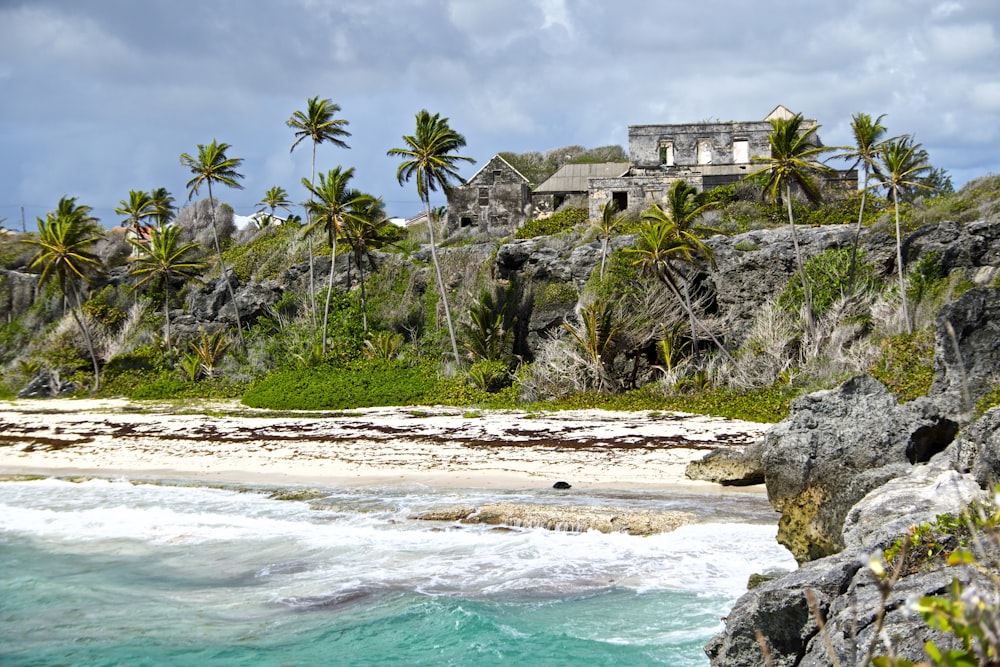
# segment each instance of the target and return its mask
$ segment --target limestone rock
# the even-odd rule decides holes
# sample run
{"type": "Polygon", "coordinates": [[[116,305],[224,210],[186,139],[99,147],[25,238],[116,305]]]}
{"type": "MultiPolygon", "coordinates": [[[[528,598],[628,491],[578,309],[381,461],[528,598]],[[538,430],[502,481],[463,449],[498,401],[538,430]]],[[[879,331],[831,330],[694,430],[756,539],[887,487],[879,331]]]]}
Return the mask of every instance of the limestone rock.
{"type": "Polygon", "coordinates": [[[690,463],[686,466],[685,473],[686,477],[693,480],[706,481],[727,485],[738,486],[754,485],[764,483],[764,469],[760,459],[749,455],[746,451],[727,447],[723,447],[710,452],[701,459],[690,463]]]}
{"type": "Polygon", "coordinates": [[[1000,482],[1000,407],[995,407],[986,412],[981,418],[962,431],[954,443],[942,454],[954,469],[962,473],[969,473],[983,489],[990,489],[1000,482]]]}
{"type": "Polygon", "coordinates": [[[943,306],[936,319],[935,366],[935,377],[930,394],[936,395],[949,393],[960,398],[964,410],[969,410],[993,386],[1000,383],[1000,315],[1000,289],[993,287],[969,290],[954,302],[943,306]]]}
{"type": "Polygon", "coordinates": [[[958,428],[956,423],[934,412],[934,406],[925,402],[900,406],[884,385],[864,374],[849,380],[836,389],[816,392],[793,401],[789,417],[766,432],[762,459],[768,495],[773,507],[782,514],[779,524],[778,541],[789,548],[798,561],[802,562],[836,553],[844,547],[842,532],[844,519],[852,506],[871,491],[893,478],[906,473],[913,464],[925,462],[951,442],[958,428]]]}

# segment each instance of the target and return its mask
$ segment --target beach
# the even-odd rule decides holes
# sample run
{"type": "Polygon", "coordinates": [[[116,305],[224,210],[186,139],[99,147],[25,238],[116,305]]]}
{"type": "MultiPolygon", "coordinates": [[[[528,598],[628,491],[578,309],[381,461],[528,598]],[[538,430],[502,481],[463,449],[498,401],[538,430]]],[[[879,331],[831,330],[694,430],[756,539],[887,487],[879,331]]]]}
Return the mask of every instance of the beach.
{"type": "Polygon", "coordinates": [[[715,485],[685,479],[684,466],[719,446],[744,447],[760,437],[767,425],[686,414],[581,410],[538,413],[441,408],[375,408],[346,411],[275,415],[228,402],[182,407],[170,404],[138,403],[120,399],[94,400],[61,399],[0,401],[0,474],[83,475],[287,485],[385,486],[395,484],[423,484],[439,488],[538,489],[563,481],[578,489],[717,489],[715,485]]]}

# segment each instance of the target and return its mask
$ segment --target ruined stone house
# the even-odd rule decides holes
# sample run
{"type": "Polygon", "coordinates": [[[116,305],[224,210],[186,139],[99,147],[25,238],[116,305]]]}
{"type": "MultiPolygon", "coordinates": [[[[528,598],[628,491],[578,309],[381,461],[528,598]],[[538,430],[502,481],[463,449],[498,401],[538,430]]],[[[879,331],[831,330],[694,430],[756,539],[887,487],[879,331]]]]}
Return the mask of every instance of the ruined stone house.
{"type": "Polygon", "coordinates": [[[447,230],[449,234],[462,230],[474,231],[495,236],[509,235],[526,220],[530,202],[530,188],[528,179],[519,172],[499,155],[495,155],[463,185],[449,190],[447,196],[447,230]]]}
{"type": "Polygon", "coordinates": [[[531,202],[535,210],[540,213],[553,212],[563,207],[588,207],[591,179],[620,178],[629,172],[630,164],[623,162],[613,162],[611,163],[581,163],[565,164],[549,178],[537,186],[531,193],[531,202]]]}

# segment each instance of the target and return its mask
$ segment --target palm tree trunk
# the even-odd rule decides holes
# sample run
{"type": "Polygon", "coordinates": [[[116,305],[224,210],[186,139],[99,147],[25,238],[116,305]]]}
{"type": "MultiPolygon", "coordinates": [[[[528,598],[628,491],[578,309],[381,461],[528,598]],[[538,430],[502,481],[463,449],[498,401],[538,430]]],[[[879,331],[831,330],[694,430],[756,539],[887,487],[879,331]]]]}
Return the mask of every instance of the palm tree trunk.
{"type": "MultiPolygon", "coordinates": [[[[694,321],[693,318],[690,322],[692,337],[692,341],[694,352],[696,358],[700,357],[699,343],[694,321]]],[[[690,290],[687,282],[685,279],[683,294],[686,308],[690,316],[693,315],[693,308],[690,296],[690,290]]]]}
{"type": "Polygon", "coordinates": [[[682,294],[672,278],[667,273],[660,271],[658,274],[660,278],[668,287],[675,296],[684,306],[691,321],[699,326],[715,344],[723,356],[732,363],[735,363],[732,357],[721,342],[700,320],[694,313],[693,310],[684,299],[682,294]]]}
{"type": "Polygon", "coordinates": [[[602,251],[600,269],[600,277],[603,281],[605,274],[605,268],[608,251],[608,238],[604,237],[602,240],[602,251]]]}
{"type": "MultiPolygon", "coordinates": [[[[75,287],[70,283],[69,290],[75,298],[76,304],[69,309],[81,332],[92,361],[95,380],[90,394],[94,394],[100,389],[101,383],[100,371],[95,348],[92,337],[88,329],[85,324],[82,313],[82,299],[75,287]]],[[[64,295],[68,298],[71,296],[64,289],[64,295]]]]}
{"type": "Polygon", "coordinates": [[[804,267],[804,264],[798,242],[793,213],[790,184],[786,184],[786,204],[797,267],[802,285],[804,300],[804,306],[806,313],[806,325],[809,332],[812,333],[814,326],[811,296],[804,267]]]}
{"type": "Polygon", "coordinates": [[[912,325],[909,314],[905,286],[902,251],[901,246],[901,232],[898,201],[898,188],[893,188],[893,195],[895,210],[896,253],[896,258],[897,264],[900,295],[902,303],[903,314],[906,324],[906,330],[908,334],[912,334],[912,325]]]}
{"type": "Polygon", "coordinates": [[[207,179],[208,187],[212,228],[214,245],[219,260],[221,273],[226,285],[229,296],[233,306],[236,320],[238,341],[241,349],[244,349],[244,342],[241,321],[238,306],[221,250],[221,247],[218,236],[215,212],[215,203],[212,195],[211,180],[207,179]]]}
{"type": "Polygon", "coordinates": [[[363,332],[367,335],[368,331],[368,327],[366,311],[366,292],[365,279],[363,267],[363,257],[359,251],[356,255],[356,262],[359,270],[361,294],[363,325],[363,332]]]}
{"type": "Polygon", "coordinates": [[[435,270],[439,291],[442,301],[443,307],[451,344],[455,360],[457,367],[461,364],[457,343],[453,327],[447,295],[437,255],[433,229],[433,223],[430,206],[428,197],[426,204],[426,210],[432,260],[435,270]]]}
{"type": "Polygon", "coordinates": [[[328,280],[328,289],[325,301],[322,336],[322,350],[325,357],[327,352],[327,336],[328,318],[334,282],[335,265],[337,248],[336,230],[331,234],[331,265],[328,280]]]}
{"type": "Polygon", "coordinates": [[[863,169],[863,182],[861,203],[852,248],[849,266],[847,292],[848,297],[853,295],[857,253],[859,244],[866,201],[868,176],[868,167],[866,162],[863,169]]]}
{"type": "Polygon", "coordinates": [[[171,350],[170,337],[170,327],[169,304],[169,277],[164,278],[164,279],[164,289],[165,293],[164,302],[165,328],[165,338],[168,354],[171,350]]]}
{"type": "MultiPolygon", "coordinates": [[[[307,231],[309,271],[308,272],[309,279],[310,313],[314,332],[317,326],[316,311],[316,302],[314,280],[314,250],[312,236],[312,231],[307,231]]],[[[312,148],[311,186],[315,187],[315,155],[316,143],[314,140],[312,148]]],[[[306,218],[307,229],[310,228],[309,213],[307,209],[306,218]]],[[[313,196],[312,189],[310,189],[310,205],[313,201],[313,196]]],[[[325,355],[325,330],[323,336],[323,349],[325,355]]]]}

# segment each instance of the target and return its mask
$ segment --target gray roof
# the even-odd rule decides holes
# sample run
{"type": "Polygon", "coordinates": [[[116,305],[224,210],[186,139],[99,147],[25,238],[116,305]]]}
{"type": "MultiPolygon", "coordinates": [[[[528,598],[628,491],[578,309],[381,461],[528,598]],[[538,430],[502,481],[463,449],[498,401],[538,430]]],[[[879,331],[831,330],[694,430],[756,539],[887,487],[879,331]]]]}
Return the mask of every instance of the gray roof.
{"type": "Polygon", "coordinates": [[[548,179],[535,188],[533,192],[537,193],[544,192],[562,193],[575,192],[588,192],[590,178],[616,178],[624,175],[630,170],[630,164],[626,162],[615,162],[613,163],[580,163],[566,164],[548,179]]]}

